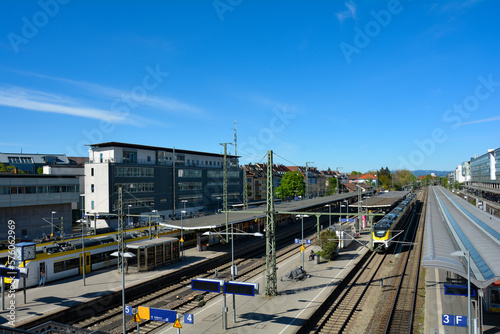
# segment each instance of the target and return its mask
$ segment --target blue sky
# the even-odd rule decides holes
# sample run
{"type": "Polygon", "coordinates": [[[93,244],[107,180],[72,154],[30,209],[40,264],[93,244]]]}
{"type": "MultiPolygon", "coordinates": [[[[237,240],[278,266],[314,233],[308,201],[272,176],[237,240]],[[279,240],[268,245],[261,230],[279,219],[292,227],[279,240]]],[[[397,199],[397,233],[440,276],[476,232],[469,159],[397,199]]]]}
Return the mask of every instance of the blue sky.
{"type": "Polygon", "coordinates": [[[490,148],[500,147],[500,41],[499,1],[255,1],[237,0],[180,1],[112,1],[42,0],[37,1],[2,1],[0,27],[0,101],[1,123],[0,152],[51,153],[87,156],[87,144],[115,141],[221,153],[220,143],[233,141],[235,118],[238,130],[238,153],[242,163],[260,162],[268,150],[276,152],[275,163],[302,165],[309,162],[321,169],[342,167],[343,172],[388,168],[452,170],[463,161],[490,148]]]}

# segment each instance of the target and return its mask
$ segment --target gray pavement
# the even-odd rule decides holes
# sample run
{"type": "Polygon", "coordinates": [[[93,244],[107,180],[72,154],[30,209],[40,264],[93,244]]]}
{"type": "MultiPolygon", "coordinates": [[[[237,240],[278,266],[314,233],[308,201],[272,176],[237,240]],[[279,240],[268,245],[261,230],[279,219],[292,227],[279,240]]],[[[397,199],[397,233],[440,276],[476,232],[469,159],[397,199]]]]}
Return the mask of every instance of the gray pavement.
{"type": "MultiPolygon", "coordinates": [[[[251,281],[259,283],[261,294],[254,297],[236,295],[236,322],[233,322],[233,311],[232,296],[227,295],[228,318],[227,323],[227,331],[223,331],[222,314],[223,300],[222,296],[210,300],[205,306],[194,312],[194,324],[185,324],[181,321],[182,333],[281,333],[296,333],[302,323],[309,318],[320,304],[329,296],[336,286],[347,274],[369,249],[354,241],[347,249],[341,250],[340,256],[334,261],[324,261],[316,265],[313,261],[308,261],[307,256],[311,249],[316,250],[316,246],[311,246],[306,249],[305,269],[311,277],[299,282],[277,280],[279,296],[271,298],[263,295],[265,285],[264,276],[260,275],[251,281]]],[[[278,265],[278,277],[281,277],[295,267],[301,265],[301,257],[298,249],[297,255],[278,265]]],[[[369,233],[364,233],[358,240],[365,244],[369,243],[369,233]]],[[[175,329],[170,325],[158,333],[175,333],[175,329]]]]}
{"type": "MultiPolygon", "coordinates": [[[[307,255],[315,246],[306,247],[305,269],[312,277],[299,282],[287,281],[280,281],[280,277],[295,267],[301,265],[301,255],[297,244],[297,255],[278,265],[278,286],[279,296],[270,298],[263,295],[265,284],[263,274],[252,280],[259,283],[261,294],[254,297],[236,296],[236,323],[233,323],[232,305],[232,296],[228,295],[227,300],[228,314],[227,333],[247,333],[257,330],[261,333],[294,333],[300,324],[311,316],[315,309],[331,292],[368,249],[353,241],[349,248],[341,251],[341,255],[334,261],[317,264],[308,260],[307,255]]],[[[51,283],[45,286],[27,289],[27,303],[23,304],[23,291],[16,292],[14,298],[5,298],[7,308],[11,300],[15,301],[15,325],[18,326],[31,320],[35,317],[61,311],[72,306],[101,296],[112,291],[120,291],[122,286],[121,275],[115,269],[87,274],[85,287],[81,276],[71,278],[51,283]]],[[[185,324],[181,321],[183,328],[181,333],[222,333],[222,297],[217,297],[208,302],[205,306],[194,312],[194,324],[185,324]]],[[[199,252],[194,248],[185,250],[185,260],[148,273],[137,273],[126,275],[126,287],[138,284],[177,269],[182,266],[191,265],[208,257],[216,257],[220,252],[213,250],[199,252]]],[[[0,312],[0,321],[2,325],[9,326],[9,309],[0,312]]],[[[364,233],[359,240],[364,243],[369,243],[369,233],[364,233]]],[[[172,332],[172,324],[168,324],[168,328],[164,332],[172,332]]]]}
{"type": "MultiPolygon", "coordinates": [[[[50,282],[44,286],[26,289],[26,304],[24,304],[23,290],[17,292],[11,299],[6,291],[5,296],[5,304],[6,310],[0,312],[0,324],[10,326],[9,322],[11,313],[8,308],[13,302],[15,306],[13,314],[16,327],[32,320],[33,317],[44,315],[54,312],[58,312],[82,302],[86,302],[90,300],[101,296],[113,291],[121,291],[122,285],[122,275],[116,269],[102,270],[87,274],[84,287],[82,276],[77,276],[54,282],[50,282]]],[[[211,258],[220,254],[221,252],[210,250],[199,252],[192,248],[185,251],[185,257],[184,261],[175,263],[159,269],[145,273],[138,273],[128,274],[125,276],[126,288],[163,275],[170,272],[174,271],[182,266],[191,265],[207,258],[211,258]]]]}

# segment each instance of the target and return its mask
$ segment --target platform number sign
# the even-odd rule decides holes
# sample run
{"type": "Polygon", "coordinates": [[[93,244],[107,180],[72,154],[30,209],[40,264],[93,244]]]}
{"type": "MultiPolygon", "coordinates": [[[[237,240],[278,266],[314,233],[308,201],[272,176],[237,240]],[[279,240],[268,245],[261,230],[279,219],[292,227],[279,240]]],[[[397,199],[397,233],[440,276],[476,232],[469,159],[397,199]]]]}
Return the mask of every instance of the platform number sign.
{"type": "Polygon", "coordinates": [[[463,327],[467,327],[467,316],[461,316],[457,315],[456,317],[455,315],[455,325],[458,326],[463,327]]]}
{"type": "Polygon", "coordinates": [[[467,327],[467,316],[457,315],[443,314],[442,317],[442,324],[448,326],[452,326],[467,327]]]}
{"type": "Polygon", "coordinates": [[[447,314],[443,314],[442,317],[442,324],[445,325],[450,326],[454,326],[454,316],[452,315],[447,314]]]}
{"type": "Polygon", "coordinates": [[[125,305],[125,314],[127,315],[131,315],[132,317],[133,313],[133,310],[131,306],[125,305]]]}
{"type": "Polygon", "coordinates": [[[189,324],[194,324],[194,315],[192,314],[184,314],[184,323],[189,324]]]}

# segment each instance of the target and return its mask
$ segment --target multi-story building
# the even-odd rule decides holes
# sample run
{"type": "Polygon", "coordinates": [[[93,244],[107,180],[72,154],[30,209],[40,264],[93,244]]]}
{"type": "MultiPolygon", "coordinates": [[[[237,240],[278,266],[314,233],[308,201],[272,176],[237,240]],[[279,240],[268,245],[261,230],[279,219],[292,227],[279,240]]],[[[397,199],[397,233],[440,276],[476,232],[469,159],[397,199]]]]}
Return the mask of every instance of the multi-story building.
{"type": "Polygon", "coordinates": [[[5,223],[4,228],[0,230],[0,240],[7,240],[7,221],[15,221],[15,238],[19,240],[30,240],[52,235],[59,236],[62,231],[66,234],[71,234],[73,217],[78,213],[78,204],[80,200],[80,181],[77,176],[69,175],[48,175],[28,174],[0,173],[0,221],[5,223]]]}
{"type": "Polygon", "coordinates": [[[37,174],[38,168],[48,165],[55,166],[73,166],[79,164],[75,161],[63,154],[38,154],[16,153],[0,153],[0,162],[1,164],[13,166],[26,173],[31,174],[37,174]]]}
{"type": "MultiPolygon", "coordinates": [[[[116,142],[109,142],[90,145],[89,154],[89,162],[85,166],[85,211],[89,213],[118,213],[118,191],[120,187],[123,191],[123,207],[125,213],[136,214],[149,214],[154,210],[166,218],[179,216],[183,210],[188,215],[201,211],[216,211],[223,204],[223,178],[224,156],[219,154],[116,142]]],[[[242,182],[243,172],[238,166],[237,156],[227,155],[228,173],[227,185],[229,203],[242,203],[242,182]]]]}
{"type": "Polygon", "coordinates": [[[476,205],[495,215],[500,216],[500,148],[487,150],[488,152],[482,155],[477,155],[469,161],[462,164],[462,174],[464,177],[465,187],[466,191],[475,196],[477,196],[475,199],[476,205]],[[470,172],[470,179],[466,179],[470,172]]]}

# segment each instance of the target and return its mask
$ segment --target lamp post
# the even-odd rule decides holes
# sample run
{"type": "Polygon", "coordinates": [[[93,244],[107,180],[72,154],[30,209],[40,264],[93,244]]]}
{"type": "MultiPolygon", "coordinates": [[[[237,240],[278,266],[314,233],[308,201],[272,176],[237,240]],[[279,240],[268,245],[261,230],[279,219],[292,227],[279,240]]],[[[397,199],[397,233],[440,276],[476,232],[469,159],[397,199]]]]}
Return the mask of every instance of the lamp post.
{"type": "MultiPolygon", "coordinates": [[[[235,279],[236,271],[236,267],[234,264],[234,235],[242,235],[251,236],[262,237],[264,236],[261,232],[249,233],[244,232],[240,233],[234,233],[233,229],[235,228],[231,224],[231,252],[232,262],[231,271],[231,275],[233,282],[235,279]]],[[[227,328],[227,311],[225,294],[224,294],[223,301],[223,329],[226,330],[227,328]]],[[[236,319],[235,298],[235,294],[233,294],[233,322],[236,323],[236,319]]],[[[210,236],[211,232],[205,232],[202,234],[210,236]]]]}
{"type": "Polygon", "coordinates": [[[181,245],[181,260],[183,260],[184,251],[183,250],[183,245],[184,241],[183,236],[183,215],[187,213],[186,208],[186,204],[187,200],[183,200],[180,202],[184,204],[184,210],[181,211],[181,241],[180,239],[181,245]]]}
{"type": "Polygon", "coordinates": [[[120,252],[116,251],[111,254],[111,256],[121,257],[121,262],[122,282],[122,327],[123,333],[126,333],[125,310],[125,285],[124,264],[124,258],[130,258],[135,256],[135,255],[129,252],[120,252]]]}
{"type": "Polygon", "coordinates": [[[86,269],[85,266],[86,262],[85,259],[85,255],[84,236],[85,227],[84,214],[84,202],[83,197],[84,199],[84,194],[80,194],[80,196],[82,199],[82,222],[81,220],[82,228],[82,261],[83,261],[82,265],[83,271],[82,269],[83,279],[83,283],[84,287],[86,285],[85,278],[86,269]]]}
{"type": "Polygon", "coordinates": [[[183,260],[184,253],[183,246],[184,241],[183,236],[183,216],[186,212],[187,211],[183,210],[181,212],[181,237],[180,241],[181,245],[181,260],[183,260]]]}
{"type": "Polygon", "coordinates": [[[303,221],[304,217],[306,218],[310,216],[308,215],[304,214],[300,214],[295,216],[301,218],[302,230],[301,247],[302,259],[302,269],[305,269],[304,260],[304,250],[302,248],[303,248],[304,240],[304,234],[303,221]]]}
{"type": "Polygon", "coordinates": [[[128,212],[127,219],[128,217],[127,221],[127,225],[130,226],[130,209],[132,206],[130,203],[128,206],[128,212]]]}
{"type": "Polygon", "coordinates": [[[329,215],[330,213],[329,218],[329,226],[331,229],[331,204],[326,204],[325,206],[329,208],[329,215]]]}
{"type": "Polygon", "coordinates": [[[341,224],[341,218],[342,220],[341,215],[342,211],[341,209],[342,207],[346,207],[346,219],[348,215],[348,202],[347,200],[343,200],[341,203],[347,203],[345,204],[347,205],[343,205],[341,204],[340,206],[340,210],[339,221],[341,224]]]}
{"type": "Polygon", "coordinates": [[[467,304],[468,309],[467,324],[468,330],[468,334],[471,334],[471,304],[470,283],[470,251],[466,249],[465,253],[464,251],[456,251],[450,254],[453,256],[465,257],[467,261],[467,275],[468,287],[467,285],[468,293],[467,295],[468,299],[468,306],[467,304]]]}
{"type": "Polygon", "coordinates": [[[58,212],[52,211],[51,214],[51,237],[53,236],[54,228],[53,219],[53,215],[57,213],[58,212]]]}

